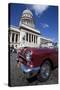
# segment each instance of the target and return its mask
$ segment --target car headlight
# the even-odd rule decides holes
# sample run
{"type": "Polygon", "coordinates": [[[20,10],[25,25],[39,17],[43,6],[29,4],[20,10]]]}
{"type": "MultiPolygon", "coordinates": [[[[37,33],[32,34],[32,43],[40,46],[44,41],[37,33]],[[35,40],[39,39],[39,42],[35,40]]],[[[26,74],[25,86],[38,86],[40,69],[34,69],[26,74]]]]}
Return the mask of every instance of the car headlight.
{"type": "Polygon", "coordinates": [[[27,61],[31,61],[31,55],[32,55],[31,51],[27,51],[25,55],[26,55],[26,59],[27,61]]]}

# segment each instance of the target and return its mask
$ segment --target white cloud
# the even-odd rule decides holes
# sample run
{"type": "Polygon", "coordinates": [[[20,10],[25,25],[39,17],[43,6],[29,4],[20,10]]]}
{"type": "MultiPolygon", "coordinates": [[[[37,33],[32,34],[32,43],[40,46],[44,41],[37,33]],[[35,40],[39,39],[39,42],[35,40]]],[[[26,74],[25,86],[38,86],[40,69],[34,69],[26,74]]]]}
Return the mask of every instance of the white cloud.
{"type": "Polygon", "coordinates": [[[44,24],[43,27],[44,28],[48,28],[50,26],[48,24],[44,24]]]}
{"type": "Polygon", "coordinates": [[[48,5],[33,5],[32,7],[35,11],[36,16],[37,15],[42,14],[46,9],[47,11],[48,5]]]}
{"type": "Polygon", "coordinates": [[[44,29],[45,28],[49,28],[49,25],[46,23],[40,23],[40,26],[44,29]]]}

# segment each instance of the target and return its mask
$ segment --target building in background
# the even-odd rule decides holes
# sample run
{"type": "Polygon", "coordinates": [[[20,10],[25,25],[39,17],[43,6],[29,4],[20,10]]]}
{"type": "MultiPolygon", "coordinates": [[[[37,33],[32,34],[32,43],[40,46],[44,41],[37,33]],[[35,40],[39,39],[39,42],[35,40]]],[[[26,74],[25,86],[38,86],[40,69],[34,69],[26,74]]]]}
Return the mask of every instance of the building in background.
{"type": "Polygon", "coordinates": [[[36,30],[35,26],[35,22],[34,21],[32,12],[28,9],[27,9],[23,11],[20,21],[19,26],[18,28],[14,26],[10,26],[9,29],[10,45],[11,48],[13,45],[14,48],[25,47],[50,47],[51,46],[52,48],[53,44],[52,40],[46,38],[41,35],[40,31],[36,30]]]}

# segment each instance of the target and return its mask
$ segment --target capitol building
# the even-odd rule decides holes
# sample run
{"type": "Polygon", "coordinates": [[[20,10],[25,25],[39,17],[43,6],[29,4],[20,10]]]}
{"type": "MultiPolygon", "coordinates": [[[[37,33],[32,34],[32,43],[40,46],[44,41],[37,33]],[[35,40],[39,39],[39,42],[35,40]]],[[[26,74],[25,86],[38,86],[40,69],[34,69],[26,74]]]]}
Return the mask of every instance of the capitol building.
{"type": "Polygon", "coordinates": [[[9,35],[10,47],[11,47],[14,46],[12,47],[19,49],[17,48],[24,47],[52,47],[53,45],[53,43],[51,39],[48,39],[42,36],[40,32],[41,31],[38,31],[35,27],[35,23],[33,17],[33,13],[28,9],[27,9],[23,11],[22,14],[21,19],[20,17],[19,27],[13,26],[11,25],[9,28],[9,35]]]}

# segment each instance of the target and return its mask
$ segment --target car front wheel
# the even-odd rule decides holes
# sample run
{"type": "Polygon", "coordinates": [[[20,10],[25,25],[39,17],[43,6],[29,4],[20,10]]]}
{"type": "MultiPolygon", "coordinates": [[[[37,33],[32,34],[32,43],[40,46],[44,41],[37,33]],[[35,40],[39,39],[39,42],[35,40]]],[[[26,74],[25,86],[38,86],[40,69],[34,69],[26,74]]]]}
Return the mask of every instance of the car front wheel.
{"type": "Polygon", "coordinates": [[[41,66],[40,70],[37,77],[39,81],[46,81],[49,77],[51,73],[51,63],[50,62],[46,60],[41,66]]]}

